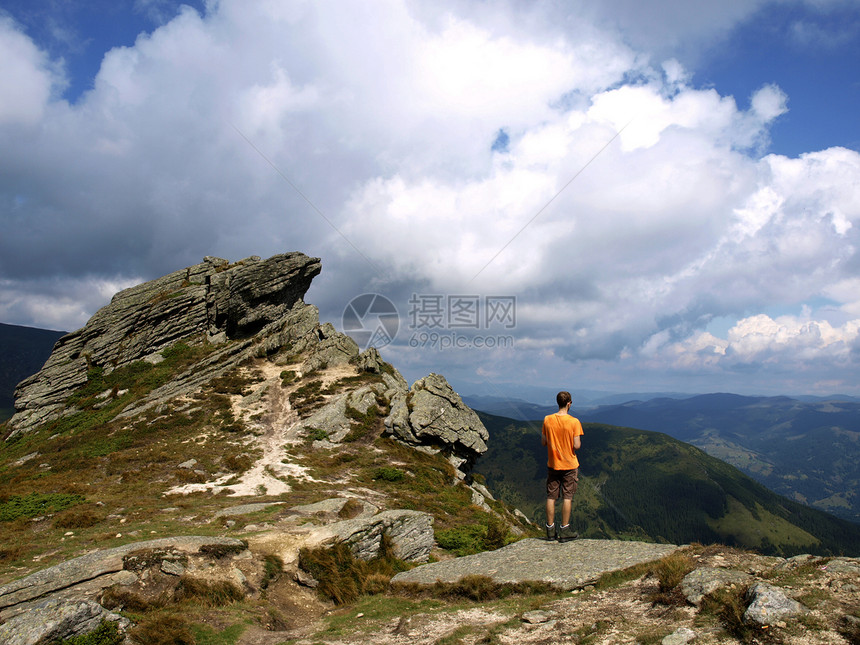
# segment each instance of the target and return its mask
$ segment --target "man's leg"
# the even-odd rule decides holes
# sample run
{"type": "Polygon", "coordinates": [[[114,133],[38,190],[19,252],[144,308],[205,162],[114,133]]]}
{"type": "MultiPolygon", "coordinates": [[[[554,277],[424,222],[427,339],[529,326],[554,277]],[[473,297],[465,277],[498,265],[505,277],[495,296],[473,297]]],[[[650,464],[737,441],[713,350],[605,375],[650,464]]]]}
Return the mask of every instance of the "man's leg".
{"type": "Polygon", "coordinates": [[[556,539],[558,533],[557,528],[554,524],[555,506],[555,499],[548,497],[546,501],[546,513],[547,519],[545,528],[547,540],[551,541],[556,539]]]}
{"type": "Polygon", "coordinates": [[[568,526],[569,524],[572,506],[572,499],[563,499],[562,508],[562,526],[568,526]]]}

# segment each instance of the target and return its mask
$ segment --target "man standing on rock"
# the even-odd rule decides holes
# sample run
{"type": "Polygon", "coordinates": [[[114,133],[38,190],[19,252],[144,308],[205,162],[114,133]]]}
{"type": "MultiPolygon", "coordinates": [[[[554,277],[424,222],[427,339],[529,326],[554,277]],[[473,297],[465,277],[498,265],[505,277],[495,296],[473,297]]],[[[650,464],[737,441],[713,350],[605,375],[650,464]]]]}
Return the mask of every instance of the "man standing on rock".
{"type": "Polygon", "coordinates": [[[572,400],[569,392],[564,391],[557,393],[558,412],[545,417],[542,429],[542,444],[548,448],[548,473],[546,487],[547,492],[546,511],[546,528],[547,540],[557,539],[562,543],[579,537],[569,526],[573,496],[577,489],[579,464],[576,454],[581,445],[582,426],[579,420],[569,414],[572,400]],[[555,524],[555,503],[560,494],[562,498],[562,524],[557,532],[555,524]]]}

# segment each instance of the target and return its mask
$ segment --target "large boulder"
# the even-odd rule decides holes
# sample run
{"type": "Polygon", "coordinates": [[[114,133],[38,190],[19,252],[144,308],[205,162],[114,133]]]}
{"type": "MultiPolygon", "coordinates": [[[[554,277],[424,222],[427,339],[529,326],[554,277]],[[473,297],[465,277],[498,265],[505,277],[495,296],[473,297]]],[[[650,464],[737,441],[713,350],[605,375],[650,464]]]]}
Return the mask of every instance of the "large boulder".
{"type": "Polygon", "coordinates": [[[680,586],[681,592],[689,603],[696,606],[700,606],[705,596],[719,589],[735,585],[740,586],[748,584],[753,580],[752,576],[741,571],[712,567],[701,567],[686,575],[683,579],[680,586]]]}
{"type": "Polygon", "coordinates": [[[386,432],[407,445],[432,452],[442,452],[461,473],[468,473],[478,457],[487,450],[488,433],[475,412],[466,405],[443,376],[431,373],[413,384],[408,393],[398,392],[392,397],[390,414],[385,421],[386,432]]]}
{"type": "Polygon", "coordinates": [[[340,521],[315,529],[313,538],[308,540],[308,544],[323,544],[333,542],[344,542],[357,558],[369,560],[379,555],[382,536],[386,535],[390,538],[395,556],[403,560],[414,562],[426,562],[434,545],[433,516],[427,513],[411,510],[387,510],[368,517],[358,517],[354,519],[340,521]]]}
{"type": "Polygon", "coordinates": [[[748,589],[746,596],[749,605],[743,615],[743,623],[759,626],[769,626],[779,621],[799,615],[804,611],[804,607],[798,602],[787,597],[781,589],[763,582],[757,582],[748,589]]]}

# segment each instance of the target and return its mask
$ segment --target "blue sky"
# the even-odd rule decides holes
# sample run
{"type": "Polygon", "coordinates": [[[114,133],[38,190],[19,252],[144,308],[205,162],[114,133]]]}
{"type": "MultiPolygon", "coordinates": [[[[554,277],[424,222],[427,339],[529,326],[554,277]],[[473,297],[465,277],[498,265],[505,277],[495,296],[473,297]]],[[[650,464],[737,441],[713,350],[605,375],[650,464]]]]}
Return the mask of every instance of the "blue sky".
{"type": "Polygon", "coordinates": [[[306,298],[339,328],[349,300],[364,293],[380,293],[400,311],[399,332],[381,351],[411,381],[431,371],[445,374],[462,393],[515,394],[527,384],[555,389],[860,395],[860,3],[848,0],[684,2],[517,2],[378,0],[371,2],[168,1],[98,2],[0,0],[0,321],[68,331],[79,327],[118,290],[217,255],[231,260],[297,250],[322,258],[324,269],[306,298]],[[434,327],[410,325],[417,303],[444,302],[444,321],[434,327]],[[489,306],[515,300],[516,324],[491,319],[489,306]],[[473,312],[478,326],[461,325],[473,312]]]}

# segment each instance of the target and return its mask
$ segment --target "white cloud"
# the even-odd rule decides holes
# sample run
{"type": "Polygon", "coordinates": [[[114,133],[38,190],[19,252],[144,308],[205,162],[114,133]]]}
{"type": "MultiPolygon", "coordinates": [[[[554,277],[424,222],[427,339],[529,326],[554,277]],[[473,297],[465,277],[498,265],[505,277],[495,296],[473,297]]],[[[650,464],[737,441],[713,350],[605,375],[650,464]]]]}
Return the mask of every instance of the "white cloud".
{"type": "Polygon", "coordinates": [[[36,125],[40,120],[51,95],[53,87],[62,83],[62,78],[43,52],[39,51],[29,38],[18,30],[12,20],[0,14],[0,126],[36,125]]]}
{"type": "MultiPolygon", "coordinates": [[[[675,59],[653,64],[587,10],[567,7],[571,21],[558,20],[561,4],[535,8],[503,4],[491,17],[478,5],[449,2],[431,5],[395,0],[372,3],[286,3],[221,0],[203,17],[189,8],[130,47],[108,51],[92,89],[73,106],[51,98],[52,62],[8,21],[0,21],[0,46],[20,55],[0,71],[0,89],[24,78],[25,93],[0,92],[0,199],[4,234],[0,241],[0,315],[9,321],[69,328],[108,299],[94,286],[158,276],[214,254],[232,258],[297,250],[324,257],[324,272],[315,285],[315,296],[332,310],[369,288],[399,296],[415,291],[517,295],[519,309],[517,366],[523,373],[555,347],[556,370],[571,368],[560,360],[643,360],[680,369],[724,369],[751,360],[782,361],[791,348],[805,357],[844,356],[853,332],[845,320],[860,315],[856,285],[860,171],[860,154],[835,147],[793,158],[756,153],[790,99],[774,85],[762,85],[745,111],[717,88],[693,88],[690,73],[675,59]],[[789,310],[826,296],[843,319],[799,322],[751,316],[777,305],[789,310]],[[725,340],[701,331],[714,316],[744,319],[725,340]],[[376,273],[278,173],[283,173],[381,272],[376,273]],[[490,149],[500,129],[510,138],[503,153],[490,149]],[[45,284],[60,277],[71,285],[68,296],[45,284]]],[[[733,1],[694,15],[685,4],[653,32],[717,35],[752,9],[733,1]]],[[[498,373],[510,354],[484,354],[484,375],[498,373]]],[[[627,22],[643,16],[642,4],[616,1],[627,22]]],[[[409,366],[424,360],[402,347],[389,348],[409,366]]],[[[471,358],[447,356],[452,364],[475,370],[471,358]]]]}

